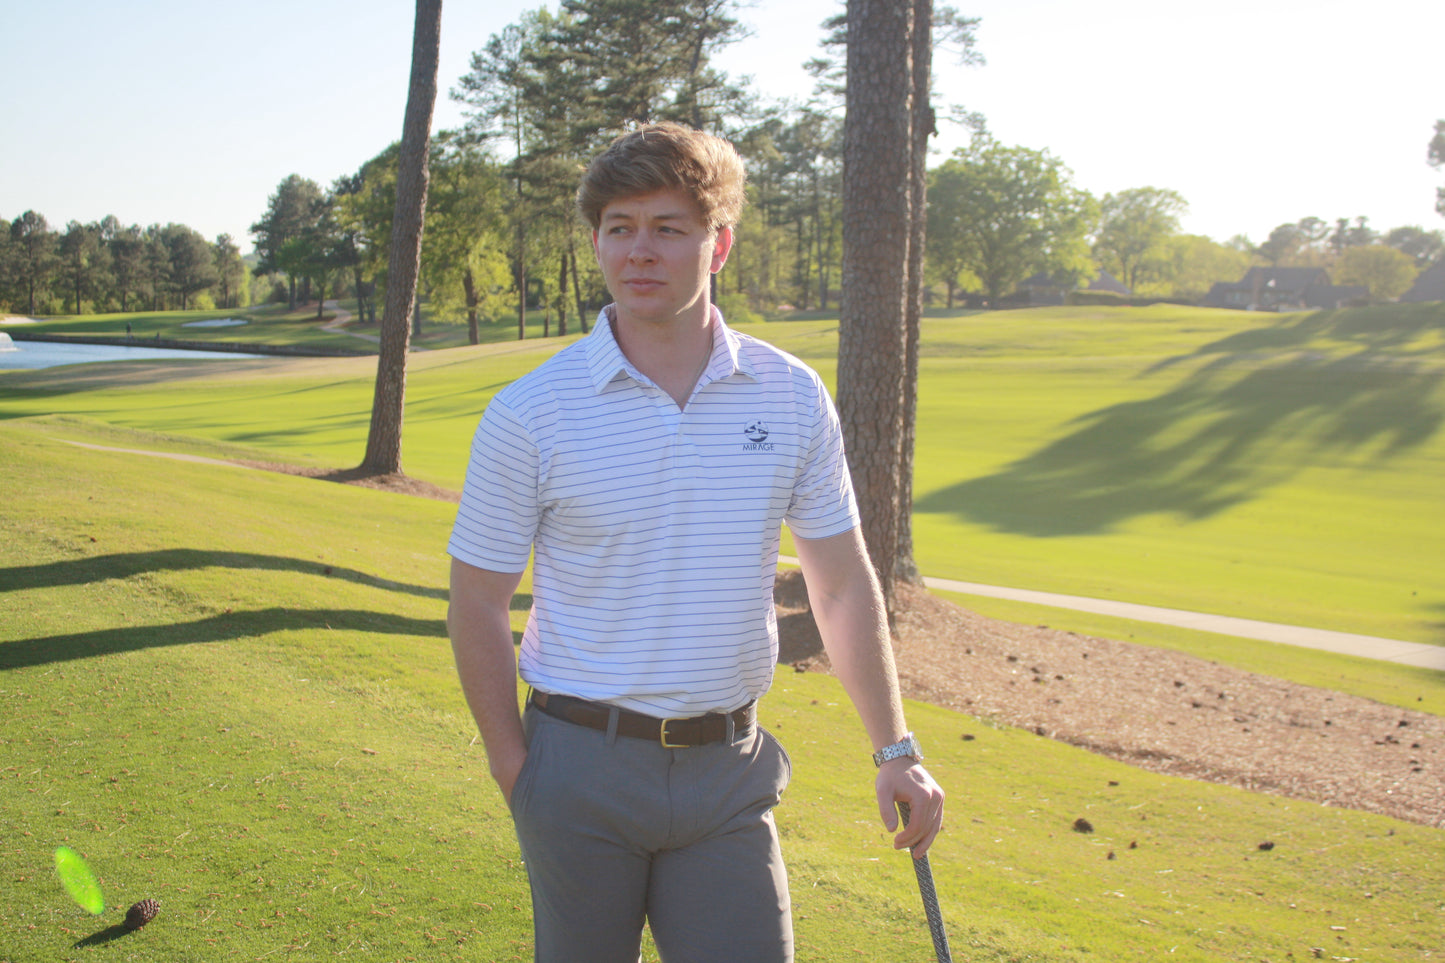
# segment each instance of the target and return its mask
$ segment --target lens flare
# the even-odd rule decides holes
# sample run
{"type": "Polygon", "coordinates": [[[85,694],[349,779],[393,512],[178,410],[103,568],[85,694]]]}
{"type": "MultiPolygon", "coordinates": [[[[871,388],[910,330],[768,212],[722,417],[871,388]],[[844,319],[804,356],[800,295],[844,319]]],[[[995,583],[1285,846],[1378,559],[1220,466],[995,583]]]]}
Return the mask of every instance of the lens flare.
{"type": "Polygon", "coordinates": [[[67,847],[62,846],[56,849],[55,858],[56,870],[66,890],[79,906],[91,914],[98,915],[104,911],[104,899],[98,882],[83,858],[79,854],[67,847]]]}

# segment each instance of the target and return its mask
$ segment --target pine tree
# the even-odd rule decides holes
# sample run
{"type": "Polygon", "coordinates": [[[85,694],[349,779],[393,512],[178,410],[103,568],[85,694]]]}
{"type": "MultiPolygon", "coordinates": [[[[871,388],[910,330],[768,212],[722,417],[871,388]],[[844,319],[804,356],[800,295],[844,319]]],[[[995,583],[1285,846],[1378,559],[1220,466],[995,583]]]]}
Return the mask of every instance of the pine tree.
{"type": "Polygon", "coordinates": [[[866,543],[891,615],[894,607],[901,516],[905,511],[901,475],[906,437],[907,322],[910,294],[909,277],[913,239],[913,103],[915,95],[913,33],[920,6],[927,20],[929,2],[901,3],[890,0],[849,0],[847,18],[847,110],[844,134],[843,312],[840,327],[837,401],[866,543]]]}
{"type": "Polygon", "coordinates": [[[419,267],[428,182],[429,139],[436,94],[442,0],[417,0],[413,40],[412,65],[400,152],[395,213],[391,232],[386,299],[381,325],[381,342],[368,442],[361,470],[375,474],[401,473],[401,440],[404,408],[406,368],[419,267]]]}

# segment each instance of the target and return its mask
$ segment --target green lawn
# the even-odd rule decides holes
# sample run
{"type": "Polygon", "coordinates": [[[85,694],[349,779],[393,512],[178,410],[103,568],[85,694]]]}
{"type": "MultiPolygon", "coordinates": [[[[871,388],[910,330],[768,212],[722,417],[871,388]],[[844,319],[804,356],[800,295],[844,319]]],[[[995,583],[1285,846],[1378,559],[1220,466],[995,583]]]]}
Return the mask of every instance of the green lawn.
{"type": "Polygon", "coordinates": [[[920,415],[915,528],[920,562],[929,574],[1111,598],[1431,642],[1445,642],[1445,441],[1445,345],[1445,308],[1435,305],[1304,315],[1255,315],[1166,307],[1101,311],[1074,309],[980,316],[952,326],[929,346],[920,415]]]}
{"type": "MultiPolygon", "coordinates": [[[[927,575],[1172,607],[1445,644],[1445,383],[1445,308],[1436,303],[1307,314],[1254,314],[1160,305],[1148,308],[1056,308],[927,319],[923,334],[915,502],[916,556],[927,575]]],[[[0,416],[63,414],[153,432],[259,449],[270,458],[345,467],[360,461],[369,420],[374,360],[363,358],[319,361],[239,361],[58,370],[0,375],[0,416]]],[[[562,346],[559,338],[418,352],[410,358],[404,463],[407,472],[452,488],[460,485],[470,436],[484,404],[497,389],[562,346]]],[[[759,325],[747,329],[807,359],[834,380],[837,323],[823,320],[759,325]]]]}
{"type": "Polygon", "coordinates": [[[314,347],[353,350],[374,350],[375,346],[343,334],[322,330],[323,325],[334,318],[334,311],[318,321],[314,304],[310,307],[288,312],[284,306],[270,305],[232,310],[215,309],[191,311],[138,312],[52,317],[24,327],[25,332],[63,335],[77,337],[97,336],[111,338],[130,335],[137,340],[160,338],[204,342],[242,342],[287,345],[303,344],[314,347]],[[219,319],[235,319],[248,321],[243,325],[219,327],[204,326],[201,322],[219,319]]]}
{"type": "MultiPolygon", "coordinates": [[[[156,337],[196,341],[220,341],[312,346],[376,352],[376,343],[342,333],[324,331],[323,326],[337,318],[337,311],[327,307],[319,318],[315,301],[291,311],[286,305],[270,303],[243,308],[152,312],[148,311],[48,317],[23,329],[30,332],[81,336],[124,337],[130,325],[130,334],[137,339],[156,337]],[[197,323],[216,319],[238,319],[248,322],[243,325],[215,327],[197,323]]],[[[468,345],[468,330],[465,322],[433,320],[424,304],[421,334],[413,333],[412,346],[419,350],[433,350],[468,345]]],[[[514,314],[479,324],[479,343],[488,344],[516,340],[517,320],[514,314]]],[[[535,310],[529,311],[526,329],[529,340],[556,334],[557,320],[535,310]]],[[[354,298],[338,302],[340,310],[353,316],[346,330],[375,337],[379,326],[363,324],[356,317],[357,307],[354,298]]],[[[574,333],[578,327],[575,317],[569,317],[569,327],[574,333]]]]}
{"type": "MultiPolygon", "coordinates": [[[[444,629],[448,504],[270,473],[74,447],[67,439],[124,448],[184,447],[194,454],[229,455],[235,448],[112,427],[96,421],[37,418],[0,420],[0,704],[0,961],[25,963],[88,959],[191,961],[317,959],[484,961],[530,958],[528,898],[508,821],[455,683],[444,629]],[[99,874],[110,909],[91,918],[67,899],[51,866],[57,845],[77,849],[99,874]],[[161,900],[161,916],[134,935],[117,928],[126,906],[146,896],[161,900]]],[[[1317,958],[1404,961],[1439,959],[1445,835],[1413,824],[1147,773],[1061,744],[925,705],[909,705],[910,721],[930,750],[930,766],[951,792],[949,826],[932,856],[956,958],[983,961],[1283,961],[1317,958]],[[1070,830],[1080,815],[1097,829],[1088,836],[1070,830]]],[[[790,868],[800,960],[931,960],[929,937],[906,857],[892,851],[876,818],[865,738],[836,681],[784,669],[763,706],[764,720],[790,748],[796,776],[778,815],[790,868]]],[[[150,393],[183,409],[189,386],[227,383],[176,379],[150,393]]]]}

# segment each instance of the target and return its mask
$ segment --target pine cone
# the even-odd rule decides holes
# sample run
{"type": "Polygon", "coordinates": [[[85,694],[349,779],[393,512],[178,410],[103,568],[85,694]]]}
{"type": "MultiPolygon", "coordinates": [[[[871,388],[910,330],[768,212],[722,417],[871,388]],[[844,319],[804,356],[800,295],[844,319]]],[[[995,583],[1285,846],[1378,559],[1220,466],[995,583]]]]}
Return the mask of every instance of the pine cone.
{"type": "Polygon", "coordinates": [[[128,909],[125,920],[125,925],[128,930],[137,930],[151,921],[158,913],[160,904],[156,899],[148,898],[134,904],[128,909]]]}

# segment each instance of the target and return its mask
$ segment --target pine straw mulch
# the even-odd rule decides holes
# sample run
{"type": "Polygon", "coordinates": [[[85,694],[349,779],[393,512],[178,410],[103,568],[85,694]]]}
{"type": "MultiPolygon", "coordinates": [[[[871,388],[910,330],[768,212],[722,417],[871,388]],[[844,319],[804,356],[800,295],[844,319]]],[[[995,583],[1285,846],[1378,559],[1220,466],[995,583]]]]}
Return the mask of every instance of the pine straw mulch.
{"type": "MultiPolygon", "coordinates": [[[[1174,651],[985,618],[914,587],[900,585],[894,654],[904,696],[1053,738],[1149,770],[1394,817],[1445,829],[1445,718],[1384,705],[1362,698],[1259,675],[1174,651]]],[[[829,671],[800,572],[783,572],[776,586],[781,662],[810,671],[829,671]]],[[[405,476],[245,462],[250,466],[457,503],[459,493],[405,476]]]]}
{"type": "Polygon", "coordinates": [[[460,502],[460,493],[409,476],[403,473],[379,474],[362,468],[338,469],[329,469],[250,460],[235,460],[235,464],[254,469],[276,472],[415,496],[456,503],[460,502]]]}
{"type": "MultiPolygon", "coordinates": [[[[1259,675],[1173,651],[985,618],[916,588],[901,585],[894,651],[903,695],[1062,741],[1153,771],[1380,814],[1445,829],[1445,718],[1384,705],[1362,698],[1259,675]]],[[[828,663],[810,613],[800,572],[781,573],[775,593],[780,631],[780,660],[810,671],[828,671],[828,663]]]]}

